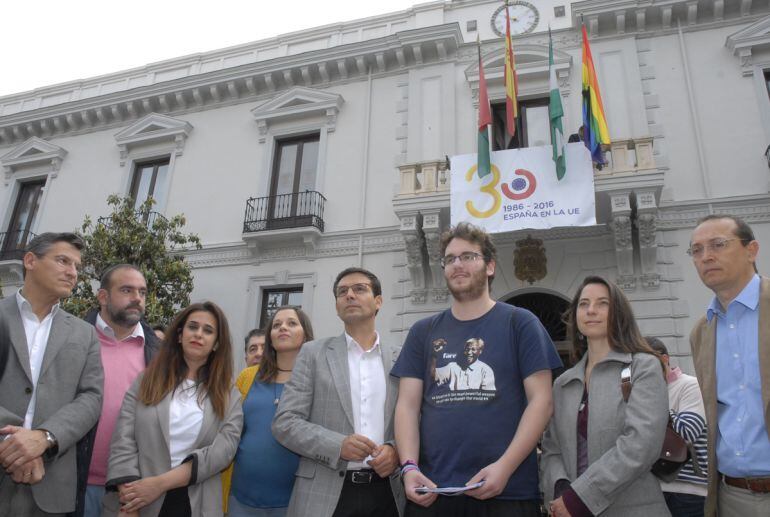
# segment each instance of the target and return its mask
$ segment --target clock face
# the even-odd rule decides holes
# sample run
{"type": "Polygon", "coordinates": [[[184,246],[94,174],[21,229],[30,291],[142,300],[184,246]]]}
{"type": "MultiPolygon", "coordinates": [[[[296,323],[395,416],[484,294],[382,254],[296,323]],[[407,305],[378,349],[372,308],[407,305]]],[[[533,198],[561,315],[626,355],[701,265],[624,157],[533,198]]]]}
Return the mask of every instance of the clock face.
{"type": "MultiPolygon", "coordinates": [[[[535,6],[527,2],[521,1],[513,1],[508,6],[508,11],[510,19],[510,23],[511,35],[517,35],[531,32],[537,26],[539,19],[539,13],[535,6]]],[[[493,31],[499,36],[504,37],[506,33],[506,25],[505,6],[501,6],[496,10],[492,16],[491,23],[493,31]]]]}

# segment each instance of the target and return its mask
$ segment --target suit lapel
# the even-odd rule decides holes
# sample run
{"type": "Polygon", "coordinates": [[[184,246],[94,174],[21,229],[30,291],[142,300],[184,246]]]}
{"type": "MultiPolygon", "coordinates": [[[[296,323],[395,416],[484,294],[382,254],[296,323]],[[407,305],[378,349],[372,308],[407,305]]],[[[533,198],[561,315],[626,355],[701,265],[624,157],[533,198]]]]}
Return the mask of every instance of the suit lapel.
{"type": "Polygon", "coordinates": [[[170,406],[171,400],[174,395],[173,391],[161,400],[160,403],[155,406],[156,415],[158,419],[159,424],[166,448],[166,453],[170,455],[170,436],[169,432],[170,410],[170,406]]]}
{"type": "Polygon", "coordinates": [[[394,349],[384,342],[380,341],[381,352],[381,356],[385,378],[386,393],[385,406],[385,411],[384,428],[386,432],[390,427],[394,412],[397,395],[397,382],[391,382],[390,376],[390,372],[397,357],[394,349]]]}
{"type": "Polygon", "coordinates": [[[7,320],[9,334],[12,345],[26,375],[31,383],[32,379],[30,365],[30,361],[27,341],[21,315],[16,302],[16,295],[7,297],[0,306],[7,320]]]}
{"type": "Polygon", "coordinates": [[[716,365],[716,327],[717,317],[715,314],[711,321],[707,321],[701,337],[697,360],[701,365],[696,365],[696,369],[702,373],[700,380],[707,418],[707,422],[712,423],[716,431],[717,413],[716,365]]]}
{"type": "Polygon", "coordinates": [[[326,352],[327,360],[331,374],[331,378],[338,393],[339,398],[344,411],[350,423],[351,428],[355,428],[352,404],[347,351],[347,344],[344,333],[330,342],[326,352]]]}
{"type": "Polygon", "coordinates": [[[70,333],[71,321],[72,316],[59,308],[53,318],[40,372],[40,376],[44,375],[49,366],[53,363],[56,356],[66,343],[70,333]]]}
{"type": "Polygon", "coordinates": [[[761,278],[760,290],[759,313],[758,357],[760,370],[761,392],[764,409],[764,413],[766,429],[768,435],[770,438],[770,278],[761,278]]]}

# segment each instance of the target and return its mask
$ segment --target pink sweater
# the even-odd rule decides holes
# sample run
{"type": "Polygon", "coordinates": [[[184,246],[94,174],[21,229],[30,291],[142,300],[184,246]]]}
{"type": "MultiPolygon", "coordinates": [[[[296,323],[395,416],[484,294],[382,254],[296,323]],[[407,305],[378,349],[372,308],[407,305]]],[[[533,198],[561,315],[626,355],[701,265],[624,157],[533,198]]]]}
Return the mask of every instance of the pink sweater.
{"type": "Polygon", "coordinates": [[[105,485],[106,479],[110,442],[125,394],[139,373],[145,369],[144,350],[144,339],[139,336],[133,336],[119,342],[103,333],[97,327],[97,334],[101,344],[101,356],[104,373],[104,388],[102,410],[97,428],[87,482],[90,485],[105,485]]]}

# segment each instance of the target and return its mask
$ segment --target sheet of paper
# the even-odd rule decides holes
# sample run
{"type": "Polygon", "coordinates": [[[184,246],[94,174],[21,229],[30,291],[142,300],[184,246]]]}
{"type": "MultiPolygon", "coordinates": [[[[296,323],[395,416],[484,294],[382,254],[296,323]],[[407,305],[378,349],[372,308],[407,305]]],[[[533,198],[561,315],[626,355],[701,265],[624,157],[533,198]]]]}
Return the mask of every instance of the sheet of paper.
{"type": "Polygon", "coordinates": [[[481,487],[484,483],[484,479],[474,484],[466,486],[452,487],[436,487],[438,488],[419,487],[414,490],[419,493],[436,493],[441,495],[445,495],[449,496],[458,495],[470,490],[481,487]]]}

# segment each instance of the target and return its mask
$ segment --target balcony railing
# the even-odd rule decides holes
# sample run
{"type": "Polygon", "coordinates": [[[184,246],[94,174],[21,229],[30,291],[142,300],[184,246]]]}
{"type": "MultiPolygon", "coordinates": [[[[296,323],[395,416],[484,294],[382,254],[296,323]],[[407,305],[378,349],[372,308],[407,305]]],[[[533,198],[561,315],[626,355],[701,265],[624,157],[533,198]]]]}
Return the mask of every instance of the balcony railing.
{"type": "Polygon", "coordinates": [[[28,243],[37,235],[32,232],[23,230],[7,232],[0,232],[0,261],[15,260],[22,260],[28,243]]]}
{"type": "MultiPolygon", "coordinates": [[[[135,215],[136,219],[144,222],[147,227],[152,227],[154,223],[158,218],[165,219],[165,218],[161,213],[153,211],[148,212],[140,210],[136,210],[135,215]]],[[[111,225],[112,220],[112,216],[104,216],[97,219],[97,224],[102,224],[108,227],[111,225]]]]}
{"type": "Polygon", "coordinates": [[[309,227],[314,227],[323,233],[324,229],[323,211],[326,198],[317,191],[305,191],[258,198],[249,198],[246,206],[243,229],[243,233],[249,233],[265,231],[309,227]]]}

